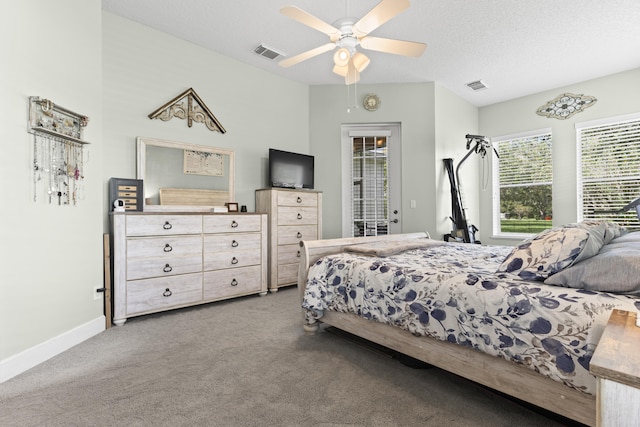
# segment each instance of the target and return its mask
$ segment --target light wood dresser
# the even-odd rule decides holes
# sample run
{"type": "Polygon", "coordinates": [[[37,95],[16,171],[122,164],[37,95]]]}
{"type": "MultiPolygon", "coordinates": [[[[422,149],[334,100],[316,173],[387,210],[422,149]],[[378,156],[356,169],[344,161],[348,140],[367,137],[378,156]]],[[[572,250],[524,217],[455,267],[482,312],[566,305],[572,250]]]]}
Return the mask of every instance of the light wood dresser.
{"type": "Polygon", "coordinates": [[[270,188],[256,190],[256,211],[269,214],[268,238],[269,290],[275,293],[279,287],[297,284],[300,255],[300,240],[316,240],[322,238],[322,192],[311,190],[270,188]]]}
{"type": "Polygon", "coordinates": [[[164,213],[132,212],[121,213],[113,212],[112,217],[113,303],[113,323],[120,326],[130,317],[252,294],[267,295],[267,214],[164,213]]]}

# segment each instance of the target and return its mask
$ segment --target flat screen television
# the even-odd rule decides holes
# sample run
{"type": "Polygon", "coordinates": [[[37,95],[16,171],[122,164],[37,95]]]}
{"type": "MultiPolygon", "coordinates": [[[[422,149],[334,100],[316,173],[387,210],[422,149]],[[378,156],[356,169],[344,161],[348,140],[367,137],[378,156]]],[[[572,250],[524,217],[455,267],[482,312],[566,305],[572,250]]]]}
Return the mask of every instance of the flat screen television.
{"type": "Polygon", "coordinates": [[[314,156],[284,151],[270,148],[269,151],[269,182],[271,187],[292,188],[299,188],[314,189],[314,156]]]}

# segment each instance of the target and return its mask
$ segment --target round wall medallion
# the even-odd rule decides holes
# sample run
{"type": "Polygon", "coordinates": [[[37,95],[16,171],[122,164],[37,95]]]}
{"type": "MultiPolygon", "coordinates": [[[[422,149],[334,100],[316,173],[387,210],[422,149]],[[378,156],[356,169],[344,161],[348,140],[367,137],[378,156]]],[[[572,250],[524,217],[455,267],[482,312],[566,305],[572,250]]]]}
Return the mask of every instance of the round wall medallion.
{"type": "Polygon", "coordinates": [[[369,94],[364,97],[363,101],[363,105],[366,110],[370,111],[374,111],[378,109],[381,103],[380,99],[379,98],[376,94],[369,94]]]}

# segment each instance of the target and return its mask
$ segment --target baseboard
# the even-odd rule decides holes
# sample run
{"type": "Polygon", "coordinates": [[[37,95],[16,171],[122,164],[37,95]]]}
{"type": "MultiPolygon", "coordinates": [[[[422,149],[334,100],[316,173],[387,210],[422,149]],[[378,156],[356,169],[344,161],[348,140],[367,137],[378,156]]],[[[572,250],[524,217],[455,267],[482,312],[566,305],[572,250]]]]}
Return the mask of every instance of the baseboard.
{"type": "Polygon", "coordinates": [[[26,371],[51,358],[88,339],[96,335],[105,330],[105,317],[101,316],[97,318],[57,336],[15,355],[0,361],[0,384],[26,371]]]}

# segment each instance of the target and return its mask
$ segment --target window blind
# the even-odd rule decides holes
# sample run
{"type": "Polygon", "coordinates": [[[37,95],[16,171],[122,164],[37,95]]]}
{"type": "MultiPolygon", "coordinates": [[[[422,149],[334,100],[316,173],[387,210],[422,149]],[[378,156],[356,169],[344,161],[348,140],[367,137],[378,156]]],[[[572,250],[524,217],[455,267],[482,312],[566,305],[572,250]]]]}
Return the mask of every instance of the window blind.
{"type": "Polygon", "coordinates": [[[494,160],[494,171],[493,175],[494,189],[493,209],[494,215],[494,233],[498,234],[509,233],[535,233],[537,227],[545,227],[547,223],[539,223],[539,219],[550,221],[551,209],[551,188],[553,179],[552,160],[552,138],[550,129],[544,129],[536,131],[492,138],[492,142],[500,157],[494,160]]]}
{"type": "Polygon", "coordinates": [[[496,148],[500,157],[499,164],[499,171],[500,187],[508,187],[528,185],[551,185],[552,179],[551,134],[544,134],[540,135],[502,141],[498,143],[496,148]]]}
{"type": "Polygon", "coordinates": [[[388,151],[388,138],[391,132],[375,132],[375,136],[371,136],[373,132],[365,133],[352,130],[349,134],[351,139],[352,175],[352,213],[351,222],[353,226],[353,237],[388,234],[388,223],[389,219],[388,204],[388,184],[387,173],[388,151]]]}
{"type": "Polygon", "coordinates": [[[586,123],[576,125],[578,152],[578,220],[604,220],[613,221],[630,228],[638,228],[638,219],[635,211],[617,214],[608,212],[618,210],[628,203],[640,196],[640,114],[594,124],[586,123]]]}

